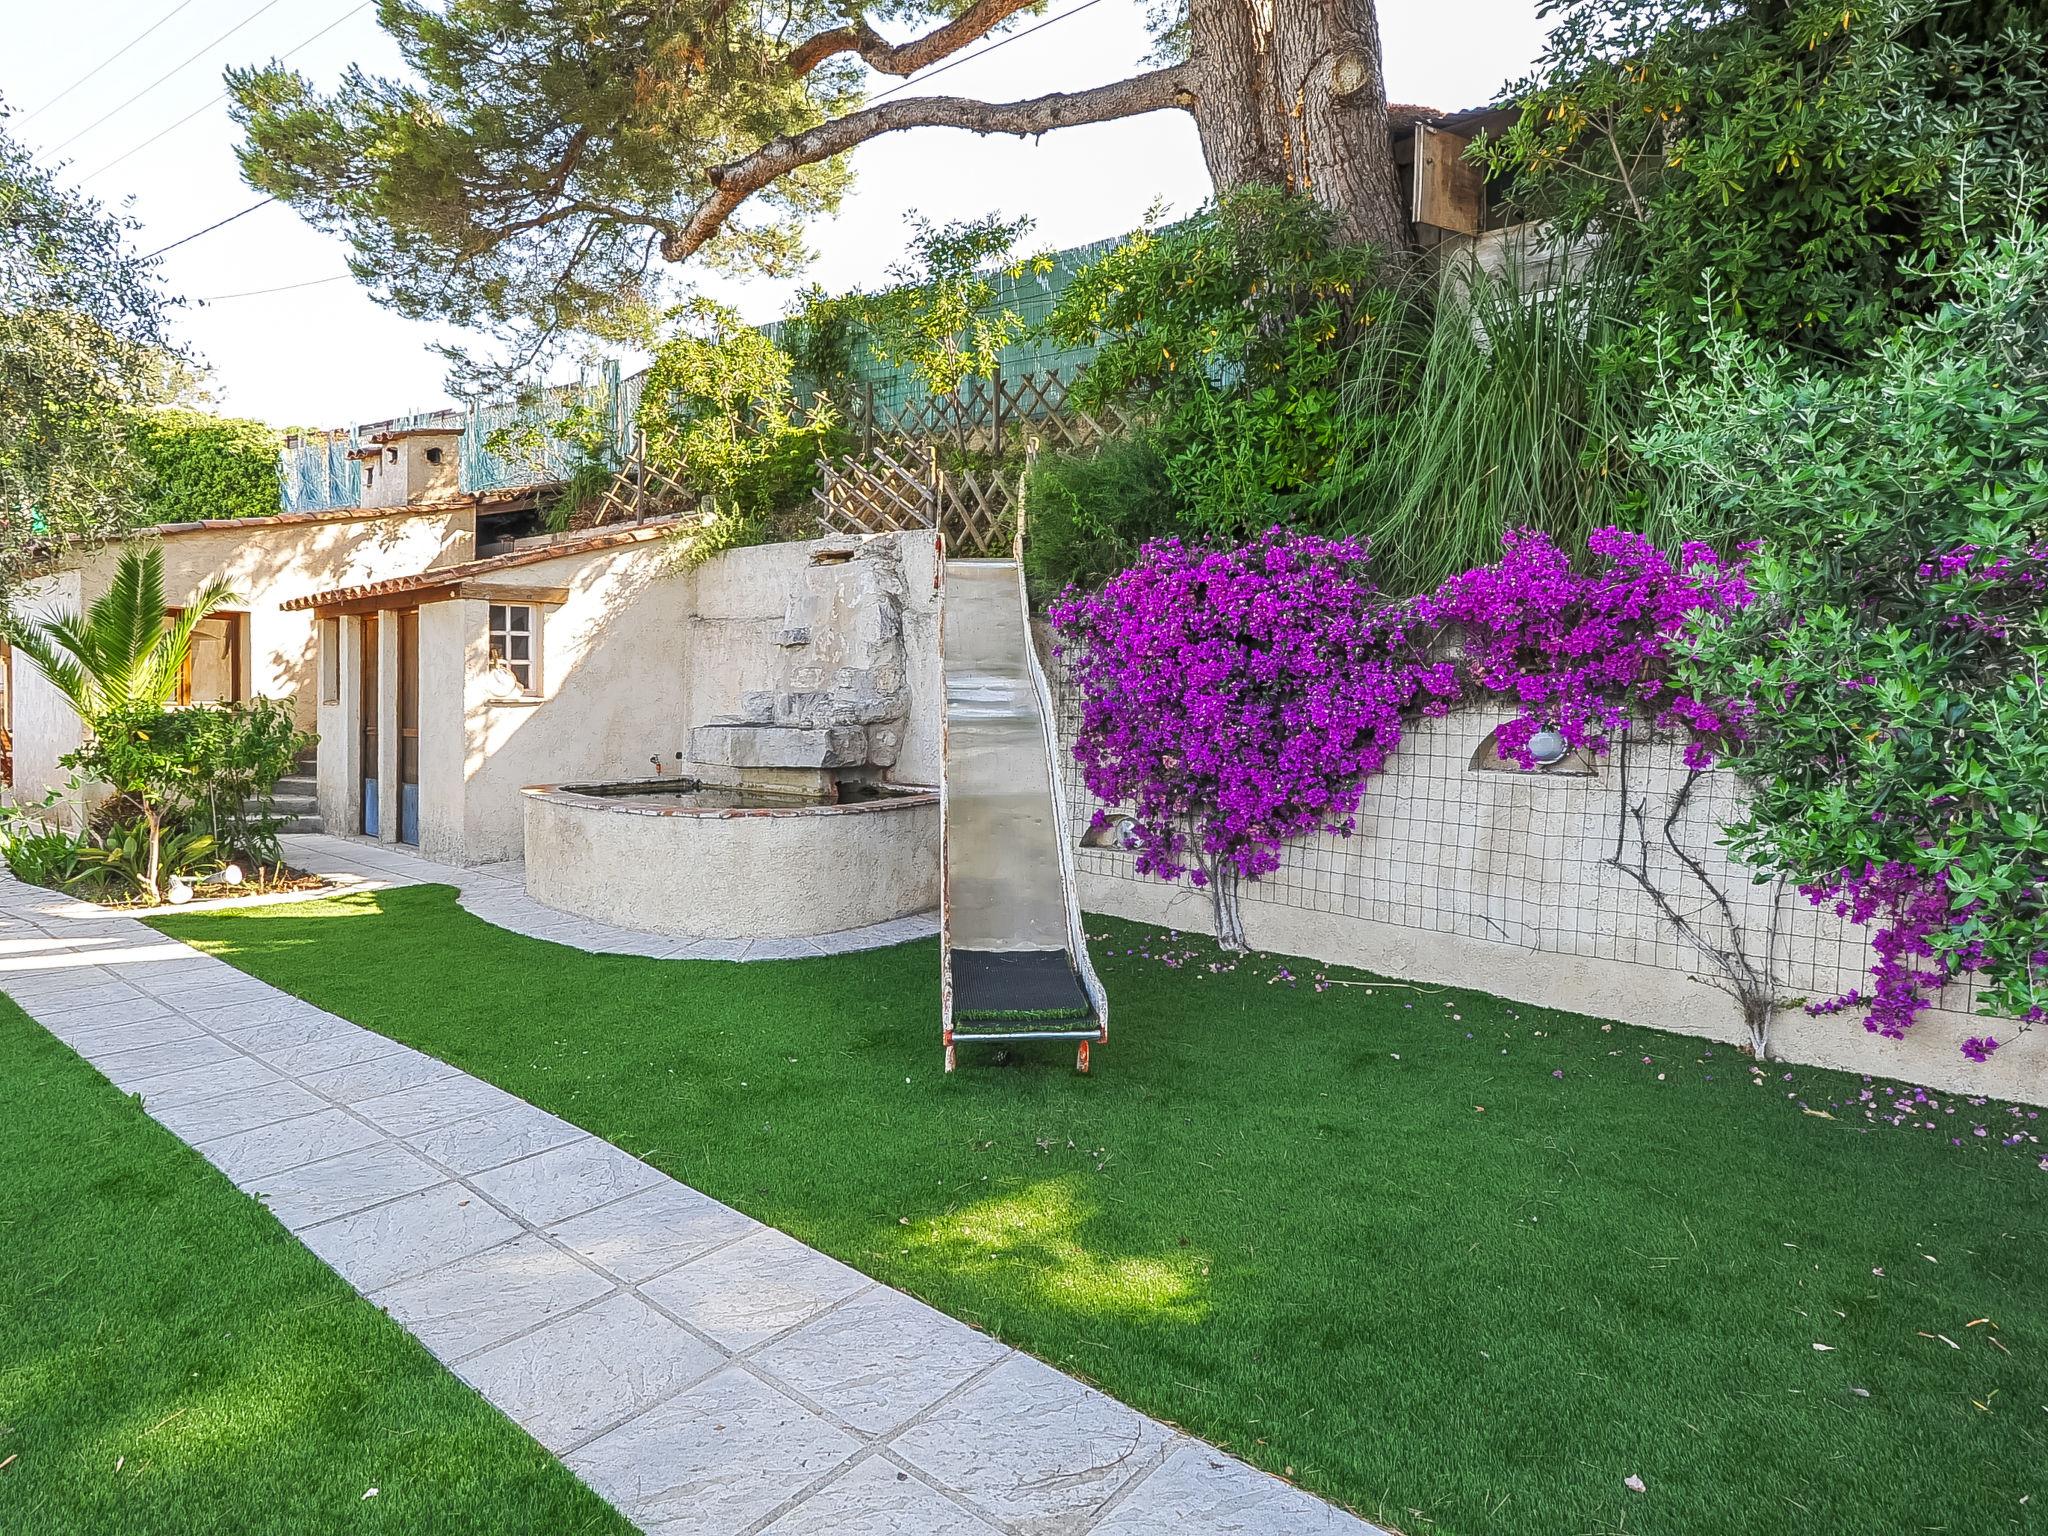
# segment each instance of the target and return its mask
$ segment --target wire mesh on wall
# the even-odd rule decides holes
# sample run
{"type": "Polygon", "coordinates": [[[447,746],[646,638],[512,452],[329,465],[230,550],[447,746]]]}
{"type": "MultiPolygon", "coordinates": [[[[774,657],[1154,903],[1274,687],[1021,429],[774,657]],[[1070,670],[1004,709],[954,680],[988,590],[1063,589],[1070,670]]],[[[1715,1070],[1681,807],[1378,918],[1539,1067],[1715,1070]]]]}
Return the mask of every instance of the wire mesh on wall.
{"type": "MultiPolygon", "coordinates": [[[[1352,836],[1323,834],[1288,845],[1277,870],[1239,888],[1247,931],[1257,943],[1259,909],[1292,908],[1356,922],[1504,944],[1542,953],[1655,967],[1705,979],[1711,966],[1612,859],[1646,853],[1648,873],[1683,916],[1711,938],[1726,931],[1716,900],[1662,838],[1663,818],[1686,774],[1676,742],[1637,743],[1628,770],[1628,801],[1646,806],[1647,848],[1625,822],[1618,760],[1611,753],[1585,773],[1544,774],[1474,766],[1475,750],[1511,713],[1486,705],[1411,727],[1386,772],[1369,781],[1352,836]]],[[[1718,845],[1722,827],[1741,818],[1741,789],[1731,773],[1711,772],[1702,779],[1671,830],[1679,845],[1699,860],[1754,946],[1771,927],[1771,903],[1780,902],[1771,964],[1784,999],[1820,1001],[1868,984],[1869,934],[1773,883],[1758,883],[1718,845]]],[[[1062,760],[1078,841],[1097,805],[1070,753],[1079,724],[1078,694],[1060,688],[1062,760]]],[[[1157,885],[1156,878],[1137,874],[1132,853],[1114,848],[1079,848],[1076,857],[1083,877],[1157,885]]],[[[1958,982],[1940,1000],[1947,1011],[1974,1011],[1974,988],[1958,982]]]]}

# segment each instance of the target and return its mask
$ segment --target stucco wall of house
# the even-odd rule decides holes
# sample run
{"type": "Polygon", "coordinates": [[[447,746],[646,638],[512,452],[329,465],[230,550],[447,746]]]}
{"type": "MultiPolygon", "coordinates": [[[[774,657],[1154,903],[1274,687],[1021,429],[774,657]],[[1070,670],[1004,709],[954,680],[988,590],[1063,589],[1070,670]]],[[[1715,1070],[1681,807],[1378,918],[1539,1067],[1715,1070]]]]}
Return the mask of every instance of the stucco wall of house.
{"type": "Polygon", "coordinates": [[[422,853],[457,863],[480,863],[519,857],[523,846],[523,787],[534,784],[649,776],[658,757],[667,773],[677,773],[687,701],[683,650],[691,584],[664,540],[516,567],[478,584],[499,587],[515,602],[522,588],[566,588],[568,601],[541,608],[540,689],[537,698],[507,696],[491,673],[487,628],[488,596],[426,605],[422,626],[422,664],[431,681],[423,690],[422,853]],[[458,712],[427,715],[425,697],[443,698],[440,668],[459,669],[461,705],[458,712]],[[424,748],[430,734],[435,745],[431,769],[424,748]]]}
{"type": "MultiPolygon", "coordinates": [[[[1610,755],[1582,774],[1547,775],[1473,766],[1474,751],[1506,716],[1498,709],[1474,709],[1412,727],[1386,772],[1370,781],[1352,836],[1320,835],[1290,844],[1277,871],[1239,888],[1245,934],[1254,947],[1363,969],[1407,981],[1468,987],[1524,1002],[1735,1044],[1748,1039],[1734,1001],[1704,981],[1714,970],[1611,860],[1621,828],[1620,763],[1610,755]]],[[[1785,891],[1770,955],[1784,1006],[1772,1022],[1772,1054],[1786,1060],[1966,1093],[2048,1104],[2048,1035],[2037,1029],[1975,1065],[1957,1049],[1967,1035],[2009,1033],[1976,1012],[1970,986],[1958,983],[1898,1041],[1868,1033],[1855,1012],[1812,1017],[1802,1006],[1868,984],[1869,934],[1785,891]]],[[[1187,932],[1214,934],[1209,895],[1136,873],[1132,852],[1081,847],[1076,859],[1085,908],[1187,932]]],[[[1771,887],[1756,885],[1715,846],[1719,827],[1740,818],[1740,791],[1730,775],[1715,772],[1704,779],[1677,832],[1725,891],[1757,957],[1769,922],[1771,887]]],[[[1652,835],[1649,874],[1710,935],[1721,933],[1709,897],[1657,840],[1664,807],[1683,774],[1675,744],[1663,743],[1633,753],[1628,799],[1647,798],[1652,835]]],[[[1062,762],[1077,840],[1097,806],[1067,754],[1062,762]]],[[[1078,719],[1071,694],[1062,706],[1062,735],[1070,745],[1078,719]]]]}
{"type": "MultiPolygon", "coordinates": [[[[168,534],[155,540],[164,557],[166,601],[172,607],[186,606],[210,582],[223,579],[240,598],[230,609],[248,614],[247,646],[242,665],[245,695],[296,699],[299,722],[304,729],[318,730],[320,713],[316,692],[317,633],[311,611],[282,612],[283,602],[336,588],[363,584],[473,558],[476,515],[469,505],[378,516],[253,522],[242,526],[192,529],[168,534]]],[[[59,700],[51,710],[34,703],[35,685],[22,689],[32,697],[27,716],[16,705],[16,797],[31,803],[68,778],[53,765],[79,739],[76,717],[59,700]]],[[[16,612],[79,611],[105,592],[126,544],[103,547],[59,577],[59,589],[29,588],[15,603],[16,612]]],[[[35,669],[20,660],[16,677],[35,669]]]]}
{"type": "Polygon", "coordinates": [[[334,644],[338,650],[332,673],[335,686],[317,700],[317,728],[320,738],[316,762],[316,788],[318,807],[326,831],[338,834],[355,834],[361,827],[360,784],[363,773],[362,742],[357,713],[368,628],[361,616],[350,615],[331,619],[317,631],[320,645],[334,644]]]}
{"type": "MultiPolygon", "coordinates": [[[[63,695],[28,658],[17,650],[9,658],[14,788],[10,797],[14,805],[37,807],[50,789],[64,789],[71,777],[58,761],[81,744],[83,732],[79,718],[63,695]]],[[[82,573],[73,569],[40,578],[25,585],[13,606],[17,615],[79,611],[82,573]]],[[[73,824],[84,807],[79,797],[72,797],[55,810],[59,819],[73,824]]]]}

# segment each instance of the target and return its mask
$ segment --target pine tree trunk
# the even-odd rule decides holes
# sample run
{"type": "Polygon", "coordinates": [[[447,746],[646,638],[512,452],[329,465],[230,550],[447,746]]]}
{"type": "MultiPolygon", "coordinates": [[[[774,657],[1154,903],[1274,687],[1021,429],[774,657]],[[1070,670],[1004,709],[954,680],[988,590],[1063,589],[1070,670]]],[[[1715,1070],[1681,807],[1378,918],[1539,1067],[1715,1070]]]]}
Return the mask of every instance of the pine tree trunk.
{"type": "Polygon", "coordinates": [[[1398,255],[1410,249],[1411,235],[1392,156],[1378,22],[1373,0],[1190,0],[1190,43],[1197,90],[1193,107],[1208,167],[1219,194],[1256,181],[1306,192],[1338,216],[1343,235],[1398,255]]]}

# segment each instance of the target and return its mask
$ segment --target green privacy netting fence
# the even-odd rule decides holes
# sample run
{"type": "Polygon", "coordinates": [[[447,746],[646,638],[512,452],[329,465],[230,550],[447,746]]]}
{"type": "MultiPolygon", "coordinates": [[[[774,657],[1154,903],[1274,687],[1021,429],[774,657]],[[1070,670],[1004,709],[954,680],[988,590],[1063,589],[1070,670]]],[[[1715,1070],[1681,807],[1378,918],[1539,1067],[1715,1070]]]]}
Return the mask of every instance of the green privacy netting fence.
{"type": "MultiPolygon", "coordinates": [[[[504,490],[565,478],[574,461],[573,447],[546,429],[576,404],[594,405],[610,423],[616,452],[628,457],[645,372],[624,376],[616,361],[602,365],[577,383],[548,390],[537,400],[480,403],[464,411],[425,413],[336,432],[299,434],[287,440],[283,453],[282,477],[284,510],[320,510],[357,506],[362,498],[361,468],[353,453],[376,431],[443,424],[461,432],[460,485],[467,494],[504,490]],[[521,451],[494,451],[489,443],[505,428],[527,443],[521,451]]],[[[1094,354],[1094,347],[1064,347],[1037,332],[1075,273],[1120,243],[1120,236],[1053,253],[1044,269],[997,276],[990,314],[1008,310],[1023,318],[1028,333],[1001,353],[1000,384],[1014,386],[1050,375],[1069,381],[1094,354]]],[[[885,426],[896,418],[915,419],[930,393],[907,367],[886,362],[861,347],[853,365],[853,383],[869,420],[885,426]]],[[[975,380],[964,389],[958,405],[972,412],[975,401],[995,398],[985,381],[975,380]]],[[[799,379],[798,395],[808,399],[812,386],[799,379]]],[[[762,328],[771,336],[780,335],[780,321],[762,328]]]]}

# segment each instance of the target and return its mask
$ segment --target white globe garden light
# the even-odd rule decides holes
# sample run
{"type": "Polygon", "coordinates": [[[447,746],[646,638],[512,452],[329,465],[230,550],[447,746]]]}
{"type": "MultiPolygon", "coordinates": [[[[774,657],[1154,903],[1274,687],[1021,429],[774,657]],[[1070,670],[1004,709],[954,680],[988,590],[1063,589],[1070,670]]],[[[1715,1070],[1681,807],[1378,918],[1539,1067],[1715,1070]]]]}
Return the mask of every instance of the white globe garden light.
{"type": "Polygon", "coordinates": [[[1533,735],[1527,744],[1527,749],[1538,766],[1551,766],[1563,759],[1570,747],[1558,730],[1546,728],[1533,735]]]}

